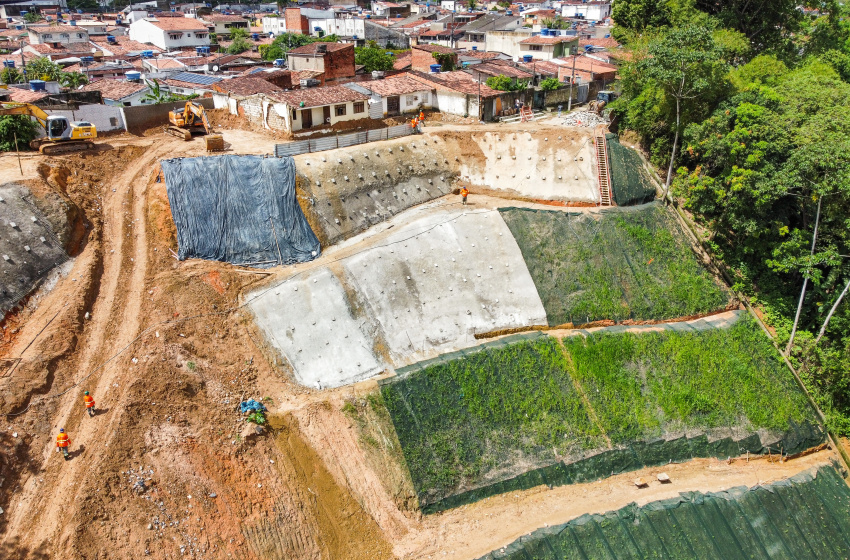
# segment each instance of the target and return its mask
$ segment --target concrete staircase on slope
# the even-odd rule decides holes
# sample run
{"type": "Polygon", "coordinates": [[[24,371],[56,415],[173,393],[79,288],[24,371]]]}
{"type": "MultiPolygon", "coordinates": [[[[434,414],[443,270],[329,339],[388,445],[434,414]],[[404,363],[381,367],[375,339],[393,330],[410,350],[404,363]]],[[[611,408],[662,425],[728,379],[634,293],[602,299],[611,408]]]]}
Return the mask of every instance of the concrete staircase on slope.
{"type": "Polygon", "coordinates": [[[595,137],[595,144],[600,196],[600,206],[611,206],[611,192],[610,171],[607,153],[607,147],[604,134],[597,134],[595,137]]]}

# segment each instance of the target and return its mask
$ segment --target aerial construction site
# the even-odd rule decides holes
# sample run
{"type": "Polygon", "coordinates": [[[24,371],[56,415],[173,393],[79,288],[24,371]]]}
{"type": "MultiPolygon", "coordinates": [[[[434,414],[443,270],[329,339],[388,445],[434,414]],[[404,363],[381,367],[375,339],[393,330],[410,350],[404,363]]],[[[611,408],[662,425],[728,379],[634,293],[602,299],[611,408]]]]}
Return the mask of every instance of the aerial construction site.
{"type": "Polygon", "coordinates": [[[0,278],[3,315],[0,366],[0,557],[9,559],[182,558],[329,559],[751,557],[846,557],[850,497],[841,458],[820,414],[763,327],[703,250],[689,217],[660,198],[661,187],[642,157],[601,126],[582,126],[553,114],[530,122],[459,124],[426,120],[414,133],[290,156],[279,153],[287,145],[256,129],[231,126],[219,110],[195,117],[188,108],[165,127],[95,139],[94,149],[70,154],[9,153],[0,156],[0,278]],[[71,440],[59,454],[59,429],[71,440]]]}

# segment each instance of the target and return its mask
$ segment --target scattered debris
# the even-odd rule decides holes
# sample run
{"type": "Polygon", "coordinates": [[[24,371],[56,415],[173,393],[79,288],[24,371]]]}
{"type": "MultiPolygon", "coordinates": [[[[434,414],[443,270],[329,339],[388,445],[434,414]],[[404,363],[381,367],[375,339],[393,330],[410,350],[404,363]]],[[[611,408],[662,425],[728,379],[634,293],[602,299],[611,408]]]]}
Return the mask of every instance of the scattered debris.
{"type": "Polygon", "coordinates": [[[608,125],[608,120],[594,113],[582,111],[577,111],[567,114],[562,120],[562,124],[565,126],[578,127],[595,127],[599,125],[608,125]]]}

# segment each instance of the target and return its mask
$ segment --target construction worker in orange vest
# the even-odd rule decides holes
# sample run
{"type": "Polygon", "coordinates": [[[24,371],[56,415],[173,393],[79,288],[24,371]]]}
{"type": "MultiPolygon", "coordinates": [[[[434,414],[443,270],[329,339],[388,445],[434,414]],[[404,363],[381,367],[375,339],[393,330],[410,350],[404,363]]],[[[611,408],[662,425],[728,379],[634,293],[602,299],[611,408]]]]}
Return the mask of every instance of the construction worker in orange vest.
{"type": "Polygon", "coordinates": [[[465,186],[463,187],[462,187],[460,191],[460,195],[462,196],[462,203],[463,205],[467,205],[467,199],[469,192],[469,191],[465,186]]]}
{"type": "Polygon", "coordinates": [[[416,116],[415,118],[414,116],[411,122],[411,127],[415,132],[418,122],[416,116]]]}
{"type": "Polygon", "coordinates": [[[90,395],[89,391],[84,391],[84,402],[88,413],[90,417],[95,417],[95,403],[94,399],[90,395]]]}
{"type": "Polygon", "coordinates": [[[419,115],[419,121],[420,123],[424,122],[425,118],[424,111],[422,110],[420,110],[419,115]]]}
{"type": "Polygon", "coordinates": [[[70,438],[65,432],[64,428],[60,428],[59,433],[56,438],[57,452],[60,451],[62,452],[65,460],[68,460],[70,457],[68,450],[70,443],[70,438]]]}

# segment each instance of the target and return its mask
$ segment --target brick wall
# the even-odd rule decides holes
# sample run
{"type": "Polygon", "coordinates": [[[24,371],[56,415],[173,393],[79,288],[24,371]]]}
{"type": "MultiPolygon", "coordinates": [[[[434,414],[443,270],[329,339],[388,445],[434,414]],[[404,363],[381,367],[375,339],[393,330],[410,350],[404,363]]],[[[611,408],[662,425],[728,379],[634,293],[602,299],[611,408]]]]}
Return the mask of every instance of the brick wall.
{"type": "Polygon", "coordinates": [[[307,18],[301,15],[300,8],[287,8],[284,15],[286,24],[286,31],[293,33],[309,34],[309,23],[307,18]]]}
{"type": "Polygon", "coordinates": [[[353,45],[347,45],[346,48],[341,49],[331,52],[327,52],[324,57],[324,80],[329,81],[341,78],[347,78],[355,76],[354,68],[355,64],[355,53],[353,45]]]}
{"type": "MultiPolygon", "coordinates": [[[[430,71],[430,65],[439,63],[433,56],[432,53],[426,50],[418,48],[415,45],[412,50],[411,70],[429,73],[430,71]]],[[[455,53],[455,64],[457,64],[457,56],[455,53]]]]}
{"type": "MultiPolygon", "coordinates": [[[[264,127],[263,112],[263,102],[269,100],[260,95],[256,95],[242,99],[238,101],[238,114],[245,117],[251,122],[264,127]]],[[[269,105],[267,109],[266,124],[272,129],[280,131],[288,131],[285,119],[279,115],[272,105],[269,105]]]]}

